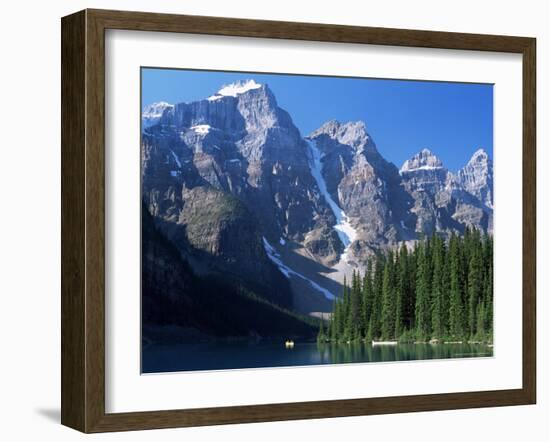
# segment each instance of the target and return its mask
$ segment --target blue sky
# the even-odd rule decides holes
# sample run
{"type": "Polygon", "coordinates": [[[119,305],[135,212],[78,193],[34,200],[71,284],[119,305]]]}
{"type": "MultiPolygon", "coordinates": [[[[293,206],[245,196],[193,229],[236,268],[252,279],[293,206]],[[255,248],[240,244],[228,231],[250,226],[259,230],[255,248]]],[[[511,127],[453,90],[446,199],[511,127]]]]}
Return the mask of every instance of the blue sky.
{"type": "Polygon", "coordinates": [[[380,153],[399,167],[405,161],[423,148],[428,148],[437,155],[450,170],[456,170],[463,166],[478,148],[484,147],[492,158],[493,142],[493,85],[438,82],[326,77],[316,76],[280,75],[249,73],[234,73],[148,68],[142,68],[142,105],[163,101],[174,103],[196,101],[212,95],[224,85],[238,80],[253,79],[259,83],[266,83],[276,96],[279,106],[289,112],[295,124],[305,136],[328,120],[335,119],[340,121],[363,120],[380,153]]]}

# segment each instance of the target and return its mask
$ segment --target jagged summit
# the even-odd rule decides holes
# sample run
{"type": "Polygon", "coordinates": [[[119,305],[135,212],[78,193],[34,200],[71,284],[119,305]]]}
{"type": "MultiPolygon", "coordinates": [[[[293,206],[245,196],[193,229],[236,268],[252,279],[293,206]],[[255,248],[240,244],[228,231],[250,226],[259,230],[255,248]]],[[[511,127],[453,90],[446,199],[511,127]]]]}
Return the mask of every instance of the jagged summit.
{"type": "Polygon", "coordinates": [[[375,145],[367,131],[366,124],[362,121],[350,121],[342,123],[334,119],[326,122],[308,136],[308,138],[313,140],[324,135],[334,140],[343,145],[350,146],[356,151],[369,150],[376,152],[376,148],[375,145]]]}
{"type": "Polygon", "coordinates": [[[443,169],[443,164],[439,158],[428,149],[424,148],[410,159],[405,161],[400,171],[401,174],[406,173],[413,172],[419,170],[434,170],[443,169]]]}
{"type": "Polygon", "coordinates": [[[142,115],[142,119],[144,128],[150,127],[152,125],[157,123],[160,119],[164,111],[169,108],[173,108],[175,106],[164,101],[160,101],[148,105],[143,108],[142,115]]]}
{"type": "Polygon", "coordinates": [[[468,164],[481,163],[489,163],[490,159],[488,154],[485,149],[481,148],[479,148],[472,156],[468,163],[468,164]]]}
{"type": "Polygon", "coordinates": [[[146,117],[156,117],[154,116],[160,117],[165,109],[173,107],[173,106],[174,105],[164,101],[160,101],[160,102],[153,103],[144,107],[143,112],[143,116],[146,117]]]}
{"type": "Polygon", "coordinates": [[[487,206],[492,208],[493,178],[493,169],[492,162],[487,152],[483,149],[478,149],[472,156],[468,163],[463,168],[458,171],[457,178],[461,186],[469,192],[474,195],[487,206]]]}
{"type": "Polygon", "coordinates": [[[207,98],[210,101],[215,101],[227,96],[234,97],[252,90],[261,88],[264,85],[257,83],[254,79],[244,80],[235,82],[228,85],[224,85],[217,93],[207,98]]]}

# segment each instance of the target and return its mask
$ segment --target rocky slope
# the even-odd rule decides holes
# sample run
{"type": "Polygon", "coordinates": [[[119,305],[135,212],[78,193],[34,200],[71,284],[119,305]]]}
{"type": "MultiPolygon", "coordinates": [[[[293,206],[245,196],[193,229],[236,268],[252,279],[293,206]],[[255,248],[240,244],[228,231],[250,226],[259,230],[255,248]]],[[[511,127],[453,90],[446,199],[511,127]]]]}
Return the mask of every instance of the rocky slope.
{"type": "Polygon", "coordinates": [[[156,226],[153,218],[144,206],[142,212],[142,319],[143,323],[142,336],[145,342],[194,342],[214,339],[218,337],[229,338],[245,338],[314,339],[317,330],[312,322],[261,298],[241,287],[237,287],[223,279],[210,276],[206,277],[197,275],[179,252],[178,248],[156,226]]]}

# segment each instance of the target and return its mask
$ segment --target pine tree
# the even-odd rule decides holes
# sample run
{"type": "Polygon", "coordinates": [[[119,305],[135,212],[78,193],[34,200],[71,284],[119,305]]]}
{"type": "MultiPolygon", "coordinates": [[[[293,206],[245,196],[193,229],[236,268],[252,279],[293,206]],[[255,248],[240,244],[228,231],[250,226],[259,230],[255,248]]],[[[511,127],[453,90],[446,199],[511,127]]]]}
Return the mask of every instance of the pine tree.
{"type": "Polygon", "coordinates": [[[483,342],[486,340],[485,321],[485,307],[483,302],[477,306],[476,319],[476,332],[475,339],[483,342]]]}
{"type": "Polygon", "coordinates": [[[350,338],[352,340],[359,339],[361,338],[360,331],[360,322],[362,306],[361,305],[361,300],[362,296],[361,291],[361,285],[359,275],[357,272],[353,271],[352,280],[352,285],[350,290],[349,309],[349,316],[350,338]]]}
{"type": "Polygon", "coordinates": [[[367,268],[365,274],[363,278],[362,291],[362,295],[363,299],[362,304],[362,313],[361,317],[362,331],[363,335],[366,336],[368,332],[373,305],[374,301],[372,281],[372,259],[369,259],[367,263],[367,268]]]}
{"type": "Polygon", "coordinates": [[[456,339],[462,339],[464,335],[464,309],[462,299],[462,277],[461,266],[462,262],[460,252],[459,240],[453,233],[450,240],[449,247],[450,273],[450,304],[449,308],[450,318],[449,322],[451,336],[456,339]]]}
{"type": "Polygon", "coordinates": [[[373,287],[374,299],[372,313],[371,317],[372,321],[372,326],[371,328],[373,339],[379,338],[381,335],[381,320],[382,298],[382,293],[383,277],[385,261],[383,254],[378,254],[375,263],[375,268],[373,282],[373,287]]]}
{"type": "Polygon", "coordinates": [[[417,286],[416,288],[417,264],[419,259],[420,251],[420,243],[415,243],[414,250],[409,256],[409,278],[410,296],[406,305],[406,319],[407,327],[410,331],[414,330],[416,322],[415,312],[416,310],[416,298],[417,286]]]}
{"type": "Polygon", "coordinates": [[[426,241],[420,247],[417,265],[416,303],[415,313],[416,321],[416,331],[417,339],[424,341],[428,339],[430,334],[431,319],[430,298],[430,284],[431,276],[429,263],[430,257],[430,250],[426,241]]]}
{"type": "Polygon", "coordinates": [[[327,341],[331,341],[334,339],[333,324],[334,324],[333,319],[334,312],[334,308],[333,306],[333,311],[327,322],[327,329],[325,335],[325,340],[327,341]]]}
{"type": "MultiPolygon", "coordinates": [[[[345,331],[344,305],[343,296],[342,299],[337,300],[336,303],[335,320],[336,324],[335,331],[337,341],[343,340],[345,331]]],[[[345,289],[344,292],[345,294],[345,289]]]]}
{"type": "Polygon", "coordinates": [[[326,338],[323,322],[324,324],[324,319],[322,318],[320,319],[319,332],[317,337],[317,341],[320,343],[322,343],[326,342],[326,338]]]}
{"type": "Polygon", "coordinates": [[[480,301],[482,292],[482,258],[479,239],[479,234],[477,230],[473,230],[469,237],[469,243],[467,251],[468,257],[468,330],[471,337],[475,336],[476,332],[478,305],[480,301]]]}
{"type": "Polygon", "coordinates": [[[492,343],[493,323],[493,238],[488,235],[485,235],[484,240],[484,261],[483,265],[485,270],[484,295],[485,309],[485,320],[484,325],[488,339],[492,343]]]}
{"type": "Polygon", "coordinates": [[[493,266],[492,259],[488,269],[487,278],[485,289],[485,303],[486,307],[485,312],[485,320],[484,327],[492,343],[493,325],[493,266]]]}
{"type": "Polygon", "coordinates": [[[350,291],[347,282],[346,277],[344,277],[344,284],[340,315],[341,313],[341,321],[342,327],[341,340],[345,342],[349,341],[351,333],[350,314],[350,301],[349,303],[350,295],[350,291]]]}
{"type": "Polygon", "coordinates": [[[448,336],[450,325],[450,295],[451,291],[450,284],[451,275],[450,266],[450,261],[447,244],[443,243],[443,268],[441,282],[441,305],[442,313],[441,317],[442,325],[442,331],[443,335],[439,337],[442,338],[448,336]]]}
{"type": "Polygon", "coordinates": [[[393,253],[390,251],[386,260],[384,268],[382,288],[381,336],[383,340],[388,340],[394,338],[395,326],[395,317],[396,305],[394,281],[394,260],[393,253]]]}
{"type": "Polygon", "coordinates": [[[406,310],[410,292],[409,260],[407,246],[403,243],[398,254],[398,258],[396,262],[396,302],[395,325],[394,335],[397,339],[401,335],[403,330],[407,325],[406,310]]]}
{"type": "Polygon", "coordinates": [[[435,338],[441,339],[445,333],[444,326],[444,289],[443,285],[444,257],[444,242],[439,238],[435,237],[433,244],[433,262],[432,291],[432,310],[431,314],[432,322],[432,336],[435,338]]]}
{"type": "Polygon", "coordinates": [[[367,331],[365,339],[367,343],[371,343],[374,339],[373,328],[373,317],[371,317],[368,324],[367,331]]]}

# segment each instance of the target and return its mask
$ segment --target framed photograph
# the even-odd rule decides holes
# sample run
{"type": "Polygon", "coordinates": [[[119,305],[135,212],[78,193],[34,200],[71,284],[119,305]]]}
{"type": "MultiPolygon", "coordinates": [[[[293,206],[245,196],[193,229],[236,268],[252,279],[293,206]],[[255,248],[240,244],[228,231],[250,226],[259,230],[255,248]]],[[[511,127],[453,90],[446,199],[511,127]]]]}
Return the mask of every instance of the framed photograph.
{"type": "Polygon", "coordinates": [[[84,432],[97,432],[530,404],[536,401],[535,281],[536,277],[535,38],[94,10],[87,10],[62,18],[62,423],[84,432]]]}

